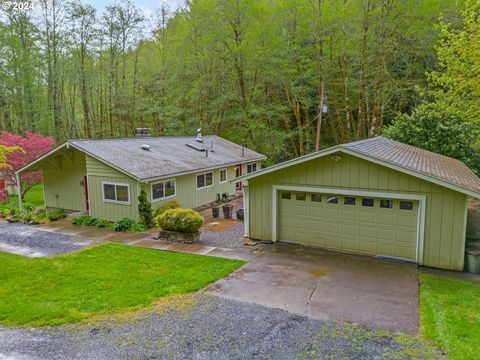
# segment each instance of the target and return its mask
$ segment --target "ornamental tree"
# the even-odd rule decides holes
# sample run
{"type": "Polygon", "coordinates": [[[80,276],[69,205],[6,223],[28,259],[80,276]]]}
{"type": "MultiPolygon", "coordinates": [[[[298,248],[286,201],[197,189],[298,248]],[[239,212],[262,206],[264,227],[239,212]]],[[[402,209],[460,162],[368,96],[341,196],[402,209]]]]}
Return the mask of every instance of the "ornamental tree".
{"type": "MultiPolygon", "coordinates": [[[[55,143],[54,138],[27,131],[24,136],[4,131],[0,132],[0,145],[7,147],[16,147],[7,155],[6,162],[8,166],[1,170],[9,182],[16,184],[15,172],[27,164],[43,155],[51,149],[55,143]]],[[[42,181],[42,177],[41,172],[36,171],[27,173],[21,175],[22,197],[34,185],[42,181]]]]}
{"type": "MultiPolygon", "coordinates": [[[[4,173],[10,170],[11,170],[11,165],[8,164],[7,160],[10,154],[11,154],[16,151],[23,151],[21,148],[17,147],[9,147],[2,145],[0,145],[0,173],[4,173]]],[[[0,201],[5,201],[7,198],[7,194],[5,190],[1,189],[0,190],[0,201]]]]}

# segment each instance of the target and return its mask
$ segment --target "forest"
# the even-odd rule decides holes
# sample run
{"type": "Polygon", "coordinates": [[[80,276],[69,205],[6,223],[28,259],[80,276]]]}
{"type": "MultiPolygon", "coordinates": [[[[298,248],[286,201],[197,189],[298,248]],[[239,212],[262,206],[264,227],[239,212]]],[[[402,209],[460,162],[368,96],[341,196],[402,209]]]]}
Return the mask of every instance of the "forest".
{"type": "Polygon", "coordinates": [[[206,133],[214,133],[262,152],[274,163],[335,144],[384,134],[393,138],[462,159],[474,169],[478,169],[478,123],[480,90],[479,1],[438,0],[188,0],[180,10],[172,12],[162,4],[153,17],[147,19],[136,5],[128,0],[113,2],[101,12],[80,1],[38,0],[34,11],[0,11],[0,130],[21,134],[30,131],[54,137],[57,142],[73,138],[133,137],[136,127],[150,127],[153,135],[193,135],[199,126],[206,133]]]}

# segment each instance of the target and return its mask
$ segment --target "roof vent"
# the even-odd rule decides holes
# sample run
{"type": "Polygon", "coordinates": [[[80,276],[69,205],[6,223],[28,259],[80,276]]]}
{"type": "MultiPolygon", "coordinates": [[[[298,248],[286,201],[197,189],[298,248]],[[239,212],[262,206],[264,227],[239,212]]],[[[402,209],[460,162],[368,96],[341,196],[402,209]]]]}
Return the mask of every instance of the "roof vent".
{"type": "Polygon", "coordinates": [[[150,151],[151,147],[149,146],[151,145],[143,144],[140,146],[142,150],[149,151],[150,151]]]}
{"type": "Polygon", "coordinates": [[[198,127],[197,132],[196,141],[202,143],[203,143],[203,139],[201,134],[201,130],[203,129],[199,128],[198,127]]]}

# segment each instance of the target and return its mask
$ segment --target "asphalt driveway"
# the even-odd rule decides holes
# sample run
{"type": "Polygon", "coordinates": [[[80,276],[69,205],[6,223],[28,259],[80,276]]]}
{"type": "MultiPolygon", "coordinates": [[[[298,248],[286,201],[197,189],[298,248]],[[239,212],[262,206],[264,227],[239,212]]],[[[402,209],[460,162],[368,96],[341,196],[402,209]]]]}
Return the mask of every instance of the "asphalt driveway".
{"type": "Polygon", "coordinates": [[[286,310],[292,313],[306,316],[320,320],[329,320],[359,324],[372,328],[379,328],[414,334],[418,334],[418,277],[417,266],[413,264],[320,250],[284,244],[262,246],[256,250],[257,255],[244,266],[229,276],[214,283],[207,289],[208,293],[229,299],[233,299],[286,310]]]}

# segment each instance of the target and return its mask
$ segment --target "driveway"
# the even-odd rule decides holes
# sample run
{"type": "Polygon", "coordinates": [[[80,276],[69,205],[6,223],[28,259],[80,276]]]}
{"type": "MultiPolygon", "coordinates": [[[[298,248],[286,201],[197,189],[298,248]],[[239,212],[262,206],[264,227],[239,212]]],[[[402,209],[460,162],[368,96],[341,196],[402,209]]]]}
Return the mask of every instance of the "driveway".
{"type": "Polygon", "coordinates": [[[285,244],[260,246],[256,251],[258,255],[240,269],[229,276],[214,283],[206,291],[217,296],[286,310],[294,314],[305,315],[314,319],[356,323],[372,328],[380,328],[413,334],[418,334],[418,279],[417,266],[412,264],[320,250],[285,244]]]}
{"type": "Polygon", "coordinates": [[[0,326],[0,359],[214,359],[397,359],[426,358],[424,350],[416,337],[405,338],[384,331],[378,332],[355,326],[325,321],[315,320],[276,309],[200,294],[194,294],[189,296],[174,298],[168,302],[137,313],[128,313],[117,316],[111,314],[102,320],[56,327],[40,328],[10,328],[0,326]]]}
{"type": "Polygon", "coordinates": [[[35,227],[22,224],[13,224],[0,220],[0,251],[8,252],[29,257],[38,257],[58,255],[81,249],[94,243],[94,241],[82,239],[72,236],[51,232],[39,230],[35,227]]]}

